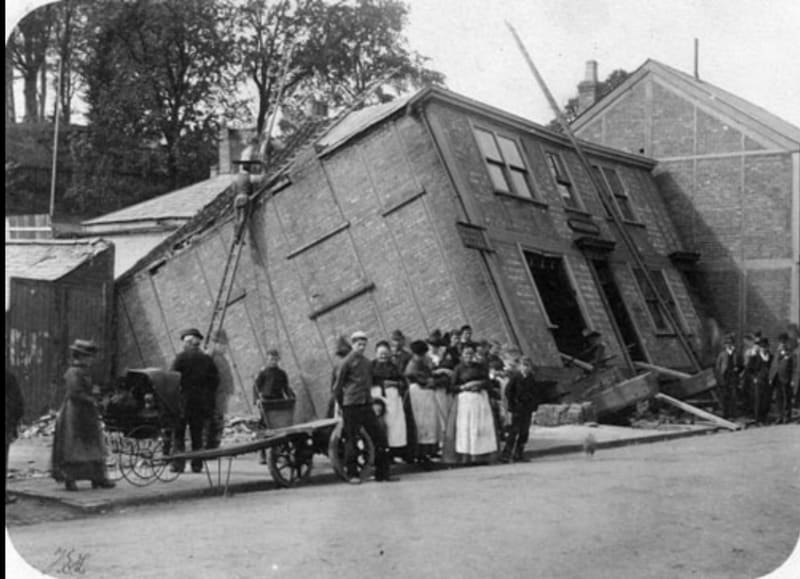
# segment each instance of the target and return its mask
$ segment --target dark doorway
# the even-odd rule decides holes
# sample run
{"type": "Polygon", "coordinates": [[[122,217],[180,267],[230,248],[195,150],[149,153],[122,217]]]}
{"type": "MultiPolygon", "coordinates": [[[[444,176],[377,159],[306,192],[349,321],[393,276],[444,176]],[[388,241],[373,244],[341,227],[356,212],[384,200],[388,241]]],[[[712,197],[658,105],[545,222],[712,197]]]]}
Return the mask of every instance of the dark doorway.
{"type": "Polygon", "coordinates": [[[586,327],[585,320],[578,304],[575,291],[566,271],[562,258],[530,252],[525,252],[526,261],[532,275],[542,303],[548,318],[552,326],[551,330],[559,351],[572,356],[576,356],[585,348],[583,332],[586,327]]]}
{"type": "Polygon", "coordinates": [[[605,302],[612,315],[618,333],[631,360],[647,362],[641,342],[625,305],[609,264],[608,260],[593,259],[591,263],[593,268],[605,302]]]}

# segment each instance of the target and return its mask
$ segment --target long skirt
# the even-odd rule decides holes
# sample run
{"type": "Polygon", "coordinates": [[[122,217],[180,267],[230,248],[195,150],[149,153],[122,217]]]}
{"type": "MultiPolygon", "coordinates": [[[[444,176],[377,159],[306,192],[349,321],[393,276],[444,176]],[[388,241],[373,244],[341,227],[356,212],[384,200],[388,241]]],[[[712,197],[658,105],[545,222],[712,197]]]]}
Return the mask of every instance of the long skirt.
{"type": "Polygon", "coordinates": [[[409,386],[409,394],[416,426],[417,436],[417,445],[434,445],[438,444],[440,435],[440,419],[434,389],[422,388],[419,384],[413,383],[409,386]]]}
{"type": "Polygon", "coordinates": [[[388,443],[389,448],[401,448],[406,447],[407,443],[406,421],[405,412],[403,406],[403,401],[396,387],[385,387],[385,398],[380,387],[372,387],[372,397],[379,397],[383,399],[385,403],[386,409],[384,420],[386,427],[388,443]]]}
{"type": "Polygon", "coordinates": [[[495,457],[498,447],[494,418],[488,396],[485,391],[477,392],[466,391],[458,394],[458,411],[456,419],[456,436],[455,449],[457,454],[466,455],[469,462],[491,461],[495,457]]]}
{"type": "Polygon", "coordinates": [[[56,481],[69,481],[84,480],[101,481],[105,479],[105,457],[106,451],[97,409],[92,402],[67,397],[59,412],[56,421],[52,452],[52,463],[51,474],[56,481]]]}
{"type": "Polygon", "coordinates": [[[435,394],[435,399],[437,406],[437,413],[439,417],[439,424],[440,430],[439,439],[442,443],[445,440],[446,436],[447,423],[451,408],[454,402],[455,398],[453,394],[448,393],[446,389],[442,388],[437,388],[434,390],[435,394]]]}

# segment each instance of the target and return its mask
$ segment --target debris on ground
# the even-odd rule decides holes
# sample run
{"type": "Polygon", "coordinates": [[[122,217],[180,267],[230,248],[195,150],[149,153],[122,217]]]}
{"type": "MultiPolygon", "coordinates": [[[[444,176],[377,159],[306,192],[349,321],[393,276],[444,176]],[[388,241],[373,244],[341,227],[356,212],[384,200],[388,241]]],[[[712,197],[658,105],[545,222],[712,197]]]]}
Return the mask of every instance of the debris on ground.
{"type": "Polygon", "coordinates": [[[556,426],[570,424],[582,424],[588,422],[594,422],[597,420],[593,405],[589,402],[581,402],[583,403],[561,404],[541,404],[537,409],[534,418],[534,424],[541,426],[556,426]]]}
{"type": "Polygon", "coordinates": [[[233,417],[226,421],[226,425],[224,429],[222,438],[225,443],[234,443],[251,441],[257,438],[259,430],[263,430],[263,426],[260,426],[260,418],[238,417],[233,417]]]}
{"type": "Polygon", "coordinates": [[[49,413],[42,416],[30,425],[21,427],[19,437],[26,439],[42,436],[52,436],[54,432],[57,413],[54,410],[49,413]]]}

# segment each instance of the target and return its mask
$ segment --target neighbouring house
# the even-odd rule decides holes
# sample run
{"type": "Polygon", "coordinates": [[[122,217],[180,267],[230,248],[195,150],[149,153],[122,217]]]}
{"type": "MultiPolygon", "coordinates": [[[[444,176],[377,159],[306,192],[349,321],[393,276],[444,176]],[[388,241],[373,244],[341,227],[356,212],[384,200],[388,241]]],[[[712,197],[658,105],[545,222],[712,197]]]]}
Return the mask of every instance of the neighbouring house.
{"type": "Polygon", "coordinates": [[[62,377],[67,368],[70,344],[77,338],[94,340],[100,346],[100,354],[91,375],[98,385],[108,385],[111,375],[112,354],[113,277],[114,247],[104,240],[6,240],[6,365],[18,378],[25,401],[26,419],[35,418],[60,405],[64,395],[62,377]]]}
{"type": "MultiPolygon", "coordinates": [[[[708,313],[727,331],[760,330],[773,337],[790,322],[799,323],[800,310],[800,129],[755,105],[713,85],[653,60],[648,60],[607,96],[587,106],[572,125],[579,137],[596,143],[652,157],[659,161],[654,173],[663,200],[688,253],[674,253],[673,257],[708,308],[708,313]]],[[[585,93],[597,77],[590,74],[581,84],[585,93]]]]}
{"type": "Polygon", "coordinates": [[[115,245],[115,261],[114,274],[116,279],[131,268],[141,259],[231,187],[234,177],[229,174],[220,174],[206,180],[107,214],[82,222],[82,235],[89,237],[101,236],[115,245]]]}
{"type": "MultiPolygon", "coordinates": [[[[562,367],[562,353],[574,356],[584,348],[583,329],[602,331],[614,364],[629,368],[635,360],[684,369],[694,367],[692,350],[683,346],[677,333],[697,339],[701,325],[683,279],[668,255],[687,251],[668,216],[653,176],[655,160],[588,142],[585,150],[613,201],[602,202],[566,138],[529,121],[440,88],[429,88],[402,99],[353,112],[296,145],[285,166],[269,174],[256,195],[238,275],[226,312],[224,360],[234,388],[229,413],[247,412],[252,398],[251,385],[268,348],[277,347],[298,397],[296,420],[324,415],[329,400],[334,338],[361,328],[371,336],[371,346],[398,328],[411,338],[426,337],[433,330],[472,324],[475,336],[517,346],[541,365],[562,367]],[[642,261],[635,260],[619,234],[622,227],[634,241],[642,261]],[[609,218],[607,203],[614,202],[626,220],[618,226],[609,218]],[[644,283],[648,273],[655,285],[644,283]]],[[[180,347],[179,331],[186,326],[207,327],[230,249],[235,216],[230,203],[193,219],[116,280],[116,373],[128,367],[167,366],[180,347]]]]}

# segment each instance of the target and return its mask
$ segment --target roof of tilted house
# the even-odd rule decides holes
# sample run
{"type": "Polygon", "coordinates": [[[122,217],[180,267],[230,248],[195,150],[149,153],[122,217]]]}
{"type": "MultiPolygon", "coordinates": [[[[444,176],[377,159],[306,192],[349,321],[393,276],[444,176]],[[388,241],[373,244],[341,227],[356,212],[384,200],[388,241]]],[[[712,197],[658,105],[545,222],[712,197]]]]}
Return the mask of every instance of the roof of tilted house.
{"type": "Polygon", "coordinates": [[[18,240],[6,241],[6,278],[14,277],[47,281],[55,281],[65,276],[84,263],[111,247],[109,243],[101,239],[90,240],[18,240]]]}
{"type": "Polygon", "coordinates": [[[735,117],[740,121],[767,132],[771,137],[781,139],[787,146],[800,146],[800,128],[754,104],[717,86],[655,60],[648,59],[622,83],[612,91],[581,113],[573,123],[573,126],[579,129],[591,121],[602,111],[613,104],[621,96],[648,74],[654,74],[677,88],[717,109],[735,117]]]}
{"type": "Polygon", "coordinates": [[[190,219],[229,187],[234,179],[234,175],[228,174],[223,174],[125,208],[83,222],[83,225],[93,225],[169,219],[190,219]]]}

